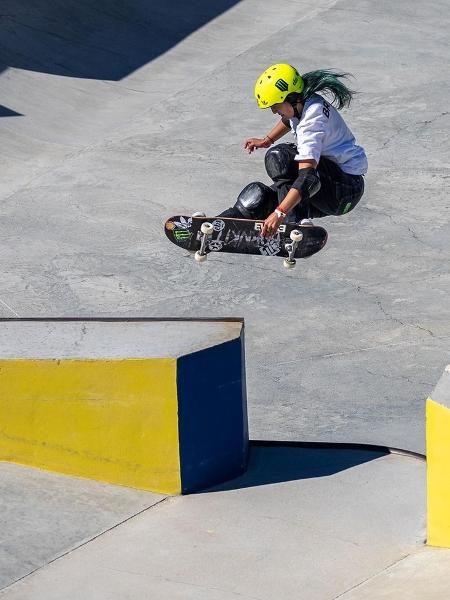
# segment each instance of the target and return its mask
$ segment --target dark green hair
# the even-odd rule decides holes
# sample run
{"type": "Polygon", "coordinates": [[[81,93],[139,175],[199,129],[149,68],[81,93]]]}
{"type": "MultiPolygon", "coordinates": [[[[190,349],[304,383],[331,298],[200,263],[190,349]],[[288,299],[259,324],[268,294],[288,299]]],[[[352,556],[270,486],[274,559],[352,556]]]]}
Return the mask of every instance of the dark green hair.
{"type": "Polygon", "coordinates": [[[321,92],[331,97],[331,103],[335,105],[338,110],[349,106],[354,96],[355,92],[347,87],[340,79],[346,78],[351,74],[338,72],[330,69],[317,70],[306,73],[302,75],[304,86],[303,90],[298,94],[300,102],[304,102],[315,93],[321,92]]]}

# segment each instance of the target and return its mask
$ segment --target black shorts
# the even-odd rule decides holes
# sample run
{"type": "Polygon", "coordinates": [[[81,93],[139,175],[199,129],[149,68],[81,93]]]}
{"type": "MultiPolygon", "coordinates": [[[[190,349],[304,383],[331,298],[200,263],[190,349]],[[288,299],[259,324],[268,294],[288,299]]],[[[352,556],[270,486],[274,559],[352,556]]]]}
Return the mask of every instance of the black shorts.
{"type": "MultiPolygon", "coordinates": [[[[302,202],[291,211],[287,220],[298,222],[304,218],[315,218],[333,215],[338,216],[350,212],[358,203],[364,192],[364,177],[360,175],[353,175],[345,173],[337,164],[322,156],[316,169],[320,178],[321,186],[318,192],[310,198],[308,203],[302,202]]],[[[282,181],[275,182],[271,187],[277,191],[279,203],[283,200],[298,175],[298,161],[293,160],[297,152],[296,144],[281,144],[284,152],[288,153],[290,163],[288,173],[282,181]]]]}

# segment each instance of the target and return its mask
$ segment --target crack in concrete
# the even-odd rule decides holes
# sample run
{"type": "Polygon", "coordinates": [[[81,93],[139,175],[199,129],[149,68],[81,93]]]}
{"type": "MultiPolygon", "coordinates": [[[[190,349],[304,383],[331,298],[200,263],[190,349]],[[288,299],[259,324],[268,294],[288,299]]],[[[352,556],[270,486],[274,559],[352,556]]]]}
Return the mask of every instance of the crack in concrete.
{"type": "MultiPolygon", "coordinates": [[[[411,327],[416,328],[427,333],[432,337],[435,337],[435,334],[430,330],[415,324],[406,322],[389,314],[386,309],[385,309],[379,296],[375,296],[377,305],[386,319],[397,323],[405,327],[411,327]]],[[[369,295],[371,295],[368,292],[364,292],[369,295]]],[[[361,291],[363,291],[361,287],[361,291]]]]}
{"type": "Polygon", "coordinates": [[[83,325],[81,329],[80,335],[79,339],[75,340],[74,344],[75,348],[80,348],[81,346],[81,344],[87,333],[87,329],[86,325],[83,325]]]}
{"type": "Polygon", "coordinates": [[[397,565],[409,557],[413,553],[409,553],[404,555],[399,559],[390,564],[386,567],[377,573],[368,577],[362,581],[346,590],[342,593],[335,597],[331,600],[337,600],[343,597],[350,592],[362,586],[366,583],[372,580],[382,574],[386,572],[393,567],[397,565]]]}
{"type": "Polygon", "coordinates": [[[406,381],[410,384],[414,384],[415,385],[420,384],[431,388],[435,385],[434,383],[419,381],[412,381],[409,377],[400,375],[401,376],[395,376],[384,373],[377,373],[370,370],[366,368],[365,371],[369,374],[376,377],[381,377],[385,379],[392,380],[401,380],[406,381]]]}
{"type": "Polygon", "coordinates": [[[382,145],[377,148],[376,147],[376,151],[380,151],[385,149],[392,141],[393,140],[404,131],[408,129],[407,127],[401,127],[403,128],[398,128],[395,132],[382,143],[382,145]]]}
{"type": "Polygon", "coordinates": [[[342,283],[346,284],[355,289],[357,293],[362,293],[366,295],[369,299],[373,299],[378,308],[386,319],[387,320],[397,323],[403,327],[409,327],[417,329],[426,333],[434,338],[437,337],[435,333],[429,329],[422,326],[414,323],[410,323],[402,320],[397,317],[392,316],[385,308],[379,295],[372,292],[360,285],[354,283],[348,280],[341,280],[342,283]]]}
{"type": "Polygon", "coordinates": [[[431,124],[435,122],[442,117],[449,115],[450,113],[449,111],[445,111],[447,112],[443,112],[438,115],[436,115],[433,119],[422,121],[417,122],[413,125],[423,125],[422,129],[431,124]]]}
{"type": "Polygon", "coordinates": [[[423,121],[419,121],[402,127],[397,127],[394,133],[385,140],[376,150],[380,151],[386,148],[396,137],[400,135],[404,132],[408,132],[412,130],[417,133],[416,129],[419,125],[421,130],[425,129],[428,125],[432,124],[441,118],[447,116],[450,112],[446,111],[441,113],[437,115],[433,118],[428,120],[423,121]]]}
{"type": "MultiPolygon", "coordinates": [[[[376,350],[395,348],[400,346],[417,345],[422,342],[419,340],[405,340],[405,341],[396,343],[378,344],[374,346],[359,348],[355,348],[340,352],[318,354],[289,361],[276,363],[275,366],[281,366],[314,360],[338,357],[362,352],[368,352],[376,350]]],[[[450,336],[435,336],[434,340],[449,340],[450,336]]],[[[268,366],[273,367],[272,363],[269,365],[261,365],[265,370],[268,366]]]]}
{"type": "MultiPolygon", "coordinates": [[[[427,285],[430,280],[438,279],[448,276],[450,272],[442,272],[427,276],[426,281],[427,285]]],[[[337,284],[338,283],[346,284],[361,288],[362,292],[362,287],[357,284],[353,281],[349,279],[342,278],[338,278],[335,280],[337,284]]],[[[423,277],[419,279],[401,279],[401,285],[411,284],[424,283],[424,279],[423,277]]],[[[364,291],[370,292],[368,291],[373,288],[378,288],[385,282],[381,281],[378,281],[372,284],[368,284],[364,286],[364,291]]],[[[421,258],[410,255],[408,255],[408,258],[421,258]]]]}
{"type": "Polygon", "coordinates": [[[435,248],[428,244],[418,237],[417,233],[410,226],[406,224],[400,223],[394,219],[392,215],[363,205],[360,208],[360,210],[365,210],[373,213],[379,216],[383,216],[388,218],[395,225],[402,228],[406,229],[412,236],[415,240],[427,248],[431,250],[435,250],[435,248]]]}
{"type": "MultiPolygon", "coordinates": [[[[152,579],[166,582],[178,585],[182,585],[205,590],[224,592],[242,598],[250,600],[263,600],[262,598],[245,594],[223,587],[214,587],[204,584],[190,582],[160,575],[151,574],[141,571],[132,571],[128,569],[118,569],[107,565],[103,567],[107,570],[119,573],[144,577],[147,579],[152,579]]],[[[262,560],[258,558],[254,560],[262,560]]]]}
{"type": "Polygon", "coordinates": [[[20,315],[10,306],[7,303],[0,299],[0,304],[1,304],[14,314],[16,317],[20,318],[20,315]]]}
{"type": "Polygon", "coordinates": [[[435,337],[435,334],[430,330],[421,326],[416,324],[403,321],[401,319],[391,316],[384,307],[380,298],[376,296],[377,299],[376,302],[379,307],[381,311],[386,317],[387,319],[400,324],[405,327],[410,327],[418,329],[427,333],[432,337],[435,337]]]}

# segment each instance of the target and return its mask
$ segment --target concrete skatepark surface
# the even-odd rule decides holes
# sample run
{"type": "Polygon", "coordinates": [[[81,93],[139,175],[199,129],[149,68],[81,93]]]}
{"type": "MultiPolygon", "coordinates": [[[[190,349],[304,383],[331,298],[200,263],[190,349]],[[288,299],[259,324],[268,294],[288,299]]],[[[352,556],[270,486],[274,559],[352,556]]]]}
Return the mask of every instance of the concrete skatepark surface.
{"type": "MultiPolygon", "coordinates": [[[[179,3],[157,7],[145,1],[57,2],[3,2],[0,17],[1,157],[0,257],[2,273],[0,317],[66,316],[245,317],[246,326],[247,372],[250,430],[253,439],[353,442],[391,446],[418,452],[424,451],[424,401],[447,363],[450,332],[449,215],[448,81],[441,68],[448,56],[448,3],[326,1],[261,3],[255,0],[179,3]],[[273,126],[273,115],[257,110],[252,94],[254,78],[268,65],[281,60],[294,63],[301,71],[332,67],[355,74],[350,83],[359,92],[345,118],[370,158],[365,194],[358,208],[345,217],[320,220],[330,233],[327,248],[288,273],[276,259],[219,255],[200,266],[166,241],[161,223],[172,214],[201,210],[213,214],[233,203],[240,190],[253,179],[267,182],[261,152],[248,157],[242,149],[245,137],[264,135],[273,126]]],[[[290,532],[292,562],[278,567],[289,575],[264,591],[250,585],[218,591],[175,592],[169,585],[158,597],[210,598],[283,596],[283,586],[304,585],[295,550],[313,556],[308,567],[322,587],[309,586],[306,598],[396,598],[395,583],[407,580],[408,566],[431,564],[415,573],[441,573],[447,552],[412,553],[423,543],[424,495],[423,465],[391,455],[308,481],[318,486],[304,491],[305,479],[250,487],[251,503],[269,503],[279,519],[284,492],[300,503],[300,514],[317,497],[340,498],[339,476],[351,477],[341,484],[350,494],[337,506],[339,517],[313,542],[290,532]],[[384,537],[360,503],[352,511],[375,536],[364,542],[374,551],[368,564],[354,558],[350,575],[329,557],[333,526],[346,528],[351,545],[362,543],[343,511],[365,486],[389,495],[377,498],[383,508],[407,502],[408,510],[394,512],[398,536],[384,537]],[[409,491],[399,498],[390,483],[404,470],[409,491]],[[409,555],[394,574],[386,568],[409,555]]],[[[70,549],[152,503],[146,496],[125,496],[122,508],[42,553],[10,563],[4,586],[70,549]]],[[[172,553],[179,524],[190,530],[192,545],[205,549],[197,518],[199,496],[170,499],[163,506],[172,522],[172,553]]],[[[243,513],[241,543],[247,541],[246,523],[253,523],[239,503],[246,492],[240,489],[200,497],[223,524],[233,510],[232,494],[243,513]]],[[[28,584],[55,588],[55,578],[70,586],[68,556],[28,584]]],[[[271,543],[280,544],[278,520],[271,539],[249,539],[270,553],[271,543]]],[[[171,529],[159,512],[150,525],[161,532],[171,529]]],[[[24,590],[13,587],[2,592],[5,597],[26,598],[24,590]]],[[[318,530],[325,513],[318,510],[310,519],[318,530]]],[[[425,598],[418,583],[408,598],[425,598]]],[[[12,510],[10,523],[19,522],[22,509],[12,510]]],[[[222,544],[233,547],[224,525],[222,544]]],[[[163,560],[154,547],[153,568],[163,560]]],[[[135,597],[131,586],[120,597],[135,597]]],[[[288,587],[284,598],[299,597],[288,587]]],[[[96,580],[96,598],[101,598],[101,584],[96,580]]],[[[90,562],[79,550],[75,560],[90,562]]],[[[431,574],[426,587],[430,599],[432,593],[431,574]]]]}
{"type": "Polygon", "coordinates": [[[8,494],[7,527],[3,535],[5,572],[2,578],[0,596],[8,599],[105,598],[208,598],[227,599],[235,597],[269,599],[282,592],[284,598],[297,598],[300,589],[305,598],[334,598],[421,548],[424,537],[424,486],[419,484],[424,474],[424,463],[414,458],[376,452],[269,446],[253,444],[248,472],[244,476],[201,494],[169,498],[51,474],[37,474],[28,468],[11,465],[2,466],[2,474],[8,494]],[[29,494],[23,496],[20,486],[25,486],[29,494]]]}
{"type": "MultiPolygon", "coordinates": [[[[312,12],[306,3],[283,2],[260,11],[258,2],[246,0],[221,13],[151,60],[117,80],[83,79],[77,66],[95,35],[87,26],[93,18],[85,3],[72,3],[71,34],[59,37],[58,51],[36,65],[35,36],[54,38],[42,24],[46,13],[53,28],[66,28],[69,16],[52,4],[40,2],[39,26],[30,3],[21,3],[20,15],[12,2],[1,23],[6,47],[2,77],[3,104],[23,116],[1,118],[2,137],[1,228],[3,288],[0,316],[243,316],[247,324],[249,410],[253,437],[379,443],[423,452],[423,401],[448,361],[448,232],[448,148],[443,144],[449,117],[444,109],[449,83],[440,77],[441,37],[446,33],[447,5],[436,2],[431,9],[406,3],[319,2],[312,12]],[[330,237],[326,249],[287,274],[276,259],[217,256],[201,267],[168,244],[160,225],[168,215],[201,209],[213,213],[232,203],[243,186],[253,180],[265,180],[262,154],[247,156],[242,149],[245,136],[263,134],[273,125],[273,116],[257,109],[251,94],[255,73],[282,56],[304,70],[333,66],[356,74],[352,85],[360,92],[346,118],[368,153],[370,166],[365,195],[358,209],[344,218],[322,219],[330,237]],[[74,64],[64,76],[53,63],[65,63],[68,55],[74,64]],[[23,54],[30,45],[29,68],[23,54]],[[420,37],[420,52],[411,54],[420,37]]],[[[117,15],[121,2],[107,3],[123,38],[126,22],[117,15]]],[[[149,19],[144,33],[150,47],[155,34],[149,19]]],[[[166,26],[177,28],[168,7],[166,26]]],[[[207,3],[193,3],[201,14],[207,3]]],[[[129,44],[123,43],[122,52],[126,58],[129,44]]],[[[108,36],[116,41],[112,24],[108,36]]]]}

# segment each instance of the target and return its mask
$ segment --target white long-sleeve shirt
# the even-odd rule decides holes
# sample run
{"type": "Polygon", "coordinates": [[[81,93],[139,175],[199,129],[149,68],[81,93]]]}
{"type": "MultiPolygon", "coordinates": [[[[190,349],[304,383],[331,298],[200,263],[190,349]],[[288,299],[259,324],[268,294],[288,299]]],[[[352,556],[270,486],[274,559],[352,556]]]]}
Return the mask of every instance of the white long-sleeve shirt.
{"type": "Polygon", "coordinates": [[[322,155],[336,163],[346,173],[357,175],[366,174],[368,167],[367,158],[364,149],[357,144],[354,136],[339,112],[319,94],[313,94],[305,103],[300,119],[294,118],[290,119],[290,125],[296,139],[297,153],[295,160],[299,161],[307,159],[313,159],[318,163],[322,155]]]}

